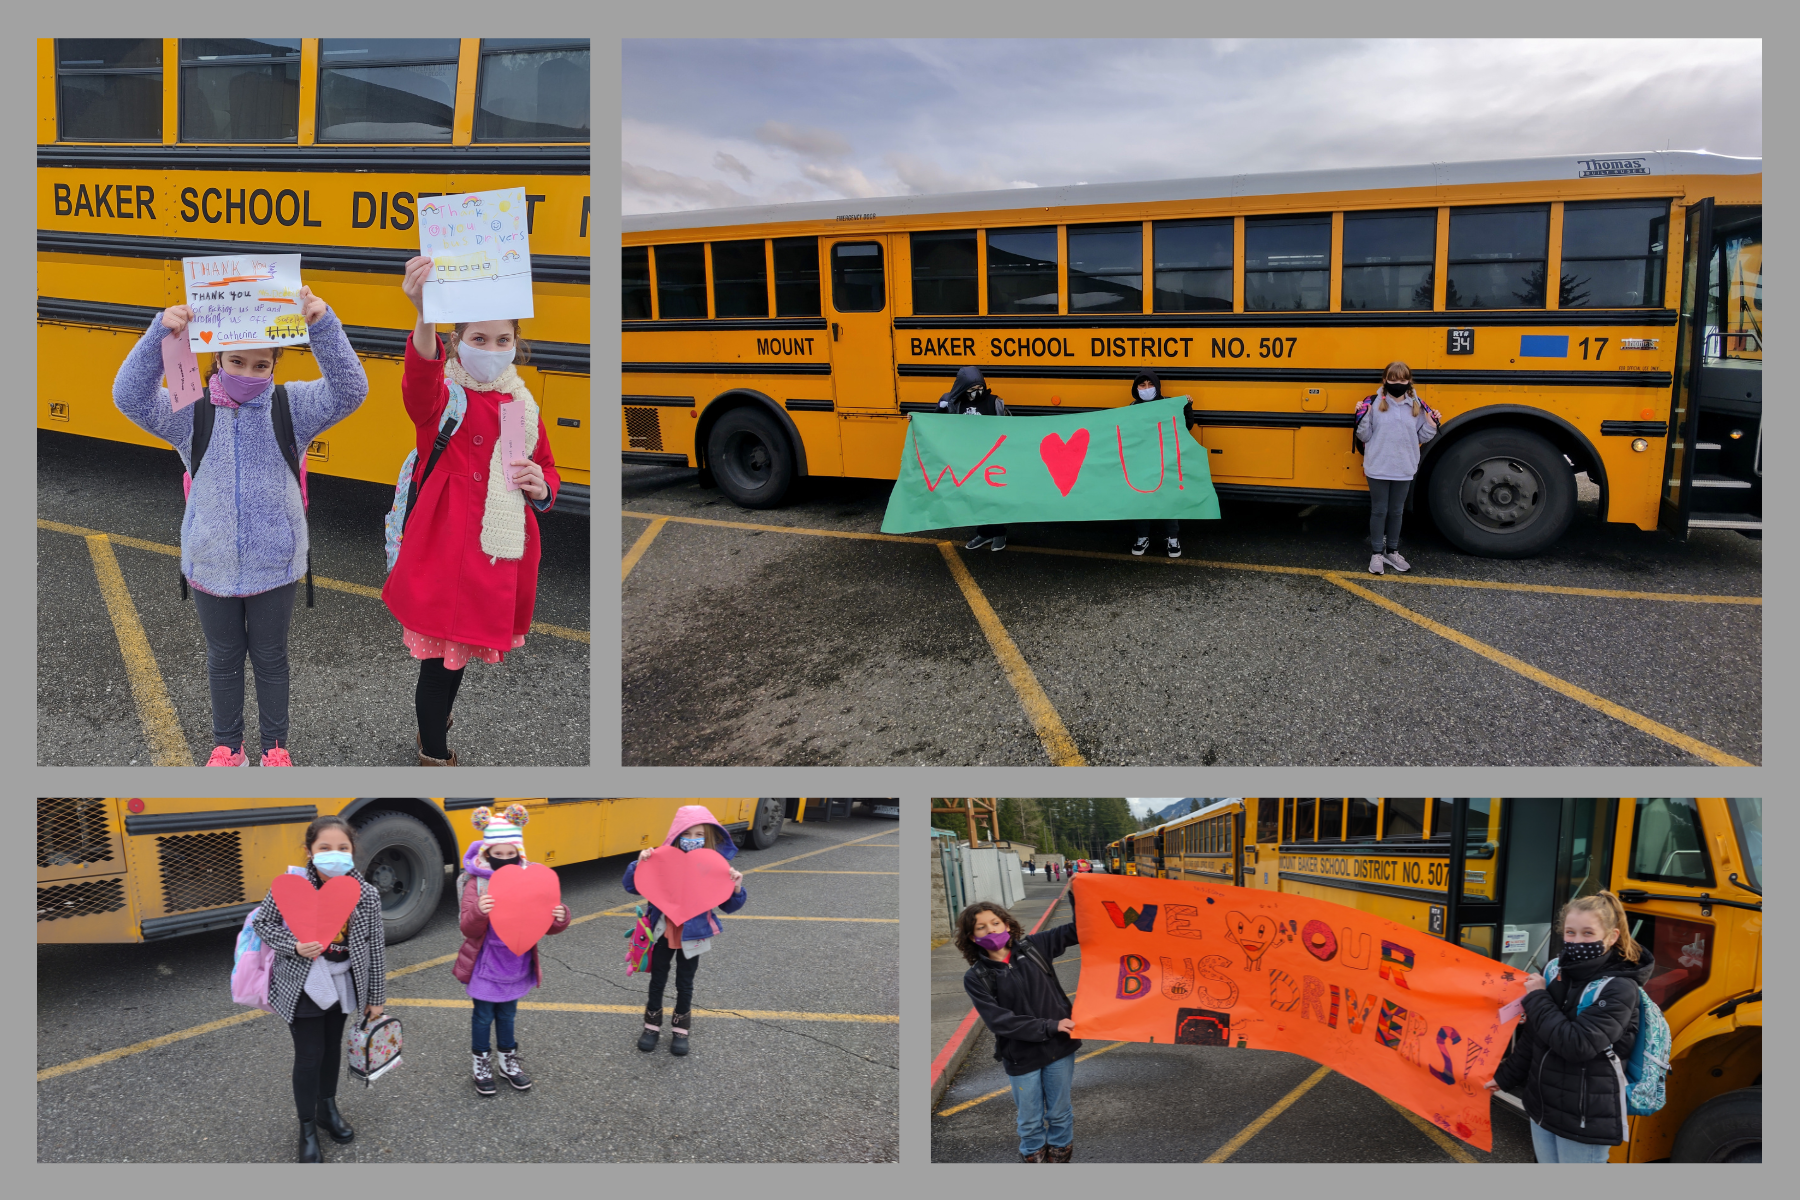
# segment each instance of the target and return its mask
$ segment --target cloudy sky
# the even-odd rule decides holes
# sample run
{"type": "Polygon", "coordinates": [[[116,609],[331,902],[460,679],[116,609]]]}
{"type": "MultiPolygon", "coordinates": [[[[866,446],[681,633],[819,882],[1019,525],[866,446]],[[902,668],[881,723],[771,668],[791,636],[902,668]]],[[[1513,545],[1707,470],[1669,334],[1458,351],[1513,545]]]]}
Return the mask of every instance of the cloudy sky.
{"type": "Polygon", "coordinates": [[[622,211],[627,214],[775,202],[1535,155],[1692,149],[1752,157],[1762,153],[1762,44],[1757,40],[1433,41],[1124,41],[699,41],[626,40],[623,44],[622,211]]]}

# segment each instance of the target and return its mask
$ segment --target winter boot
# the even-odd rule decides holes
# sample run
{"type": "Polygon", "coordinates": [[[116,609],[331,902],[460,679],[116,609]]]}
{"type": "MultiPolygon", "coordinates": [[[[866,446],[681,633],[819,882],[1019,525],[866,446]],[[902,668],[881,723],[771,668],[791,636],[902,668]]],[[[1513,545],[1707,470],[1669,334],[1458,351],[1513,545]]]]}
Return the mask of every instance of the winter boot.
{"type": "Polygon", "coordinates": [[[1045,1161],[1049,1163],[1068,1163],[1072,1161],[1073,1149],[1073,1142],[1061,1147],[1052,1145],[1046,1147],[1046,1154],[1045,1161]]]}
{"type": "Polygon", "coordinates": [[[663,1016],[661,1008],[651,1009],[647,1008],[644,1015],[644,1024],[636,1046],[640,1051],[649,1052],[654,1050],[660,1038],[663,1016]]]}
{"type": "Polygon", "coordinates": [[[472,1054],[472,1069],[475,1089],[480,1096],[494,1096],[497,1090],[488,1053],[472,1054]]]}
{"type": "Polygon", "coordinates": [[[691,1012],[674,1012],[671,1018],[671,1054],[677,1056],[686,1056],[689,1051],[689,1036],[691,1025],[691,1012]]]}
{"type": "MultiPolygon", "coordinates": [[[[1020,1160],[1023,1163],[1044,1163],[1046,1160],[1046,1149],[1041,1147],[1029,1153],[1021,1153],[1020,1160]]],[[[1146,543],[1149,539],[1144,539],[1146,543]]]]}
{"type": "Polygon", "coordinates": [[[335,1097],[321,1097],[317,1105],[315,1123],[318,1129],[323,1130],[335,1141],[341,1144],[350,1142],[354,1136],[354,1130],[343,1117],[336,1104],[335,1097]]]}
{"type": "Polygon", "coordinates": [[[499,1071],[515,1090],[528,1090],[532,1085],[532,1080],[523,1070],[519,1061],[519,1052],[516,1046],[512,1049],[500,1049],[499,1054],[499,1071]]]}
{"type": "Polygon", "coordinates": [[[300,1123],[300,1136],[296,1161],[300,1163],[323,1163],[321,1148],[317,1134],[315,1121],[303,1119],[300,1123]]]}

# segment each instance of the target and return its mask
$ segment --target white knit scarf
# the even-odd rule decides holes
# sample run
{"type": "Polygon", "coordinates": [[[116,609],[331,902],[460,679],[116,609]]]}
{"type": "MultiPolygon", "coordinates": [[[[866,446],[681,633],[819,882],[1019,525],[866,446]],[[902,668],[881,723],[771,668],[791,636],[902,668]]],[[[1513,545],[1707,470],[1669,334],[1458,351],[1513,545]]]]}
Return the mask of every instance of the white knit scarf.
{"type": "MultiPolygon", "coordinates": [[[[480,539],[482,551],[490,555],[491,562],[501,559],[518,560],[523,557],[526,544],[524,515],[525,495],[522,490],[508,490],[506,486],[506,467],[501,460],[502,439],[496,437],[488,471],[487,487],[480,539]]],[[[534,447],[538,431],[539,411],[534,399],[511,364],[497,379],[487,383],[478,382],[453,356],[446,363],[446,375],[467,390],[502,391],[510,394],[514,403],[523,403],[530,442],[534,447]]]]}

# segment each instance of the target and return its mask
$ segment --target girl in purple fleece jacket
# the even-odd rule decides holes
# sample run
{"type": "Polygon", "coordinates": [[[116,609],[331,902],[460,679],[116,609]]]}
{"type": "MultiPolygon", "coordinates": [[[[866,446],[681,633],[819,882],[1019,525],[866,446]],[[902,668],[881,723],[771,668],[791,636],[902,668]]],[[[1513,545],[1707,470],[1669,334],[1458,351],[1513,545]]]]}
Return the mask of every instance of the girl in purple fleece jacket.
{"type": "MultiPolygon", "coordinates": [[[[215,747],[207,766],[248,766],[243,740],[243,663],[248,655],[255,670],[263,766],[293,766],[287,747],[289,683],[288,634],[297,582],[306,573],[309,543],[303,494],[277,443],[271,411],[276,351],[267,347],[215,354],[205,399],[174,412],[162,380],[161,342],[167,337],[183,337],[193,313],[181,304],[156,317],[121,367],[114,384],[115,404],[131,422],[174,447],[190,470],[195,411],[204,402],[215,406],[213,427],[200,470],[192,480],[181,530],[181,573],[191,587],[206,640],[215,747]]],[[[323,379],[286,383],[299,462],[311,440],[358,409],[368,391],[367,378],[334,312],[304,286],[297,295],[323,379]]]]}

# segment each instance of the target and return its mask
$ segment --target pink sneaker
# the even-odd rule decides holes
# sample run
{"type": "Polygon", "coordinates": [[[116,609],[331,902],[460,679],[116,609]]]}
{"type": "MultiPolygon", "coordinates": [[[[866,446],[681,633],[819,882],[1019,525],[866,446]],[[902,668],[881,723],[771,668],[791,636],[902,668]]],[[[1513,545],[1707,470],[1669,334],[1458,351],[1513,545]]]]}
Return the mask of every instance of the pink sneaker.
{"type": "Polygon", "coordinates": [[[279,745],[263,753],[259,765],[263,767],[292,767],[293,765],[289,752],[279,745]]]}
{"type": "Polygon", "coordinates": [[[241,747],[235,750],[225,745],[218,745],[205,765],[209,767],[244,767],[248,765],[247,755],[243,751],[241,747]]]}

